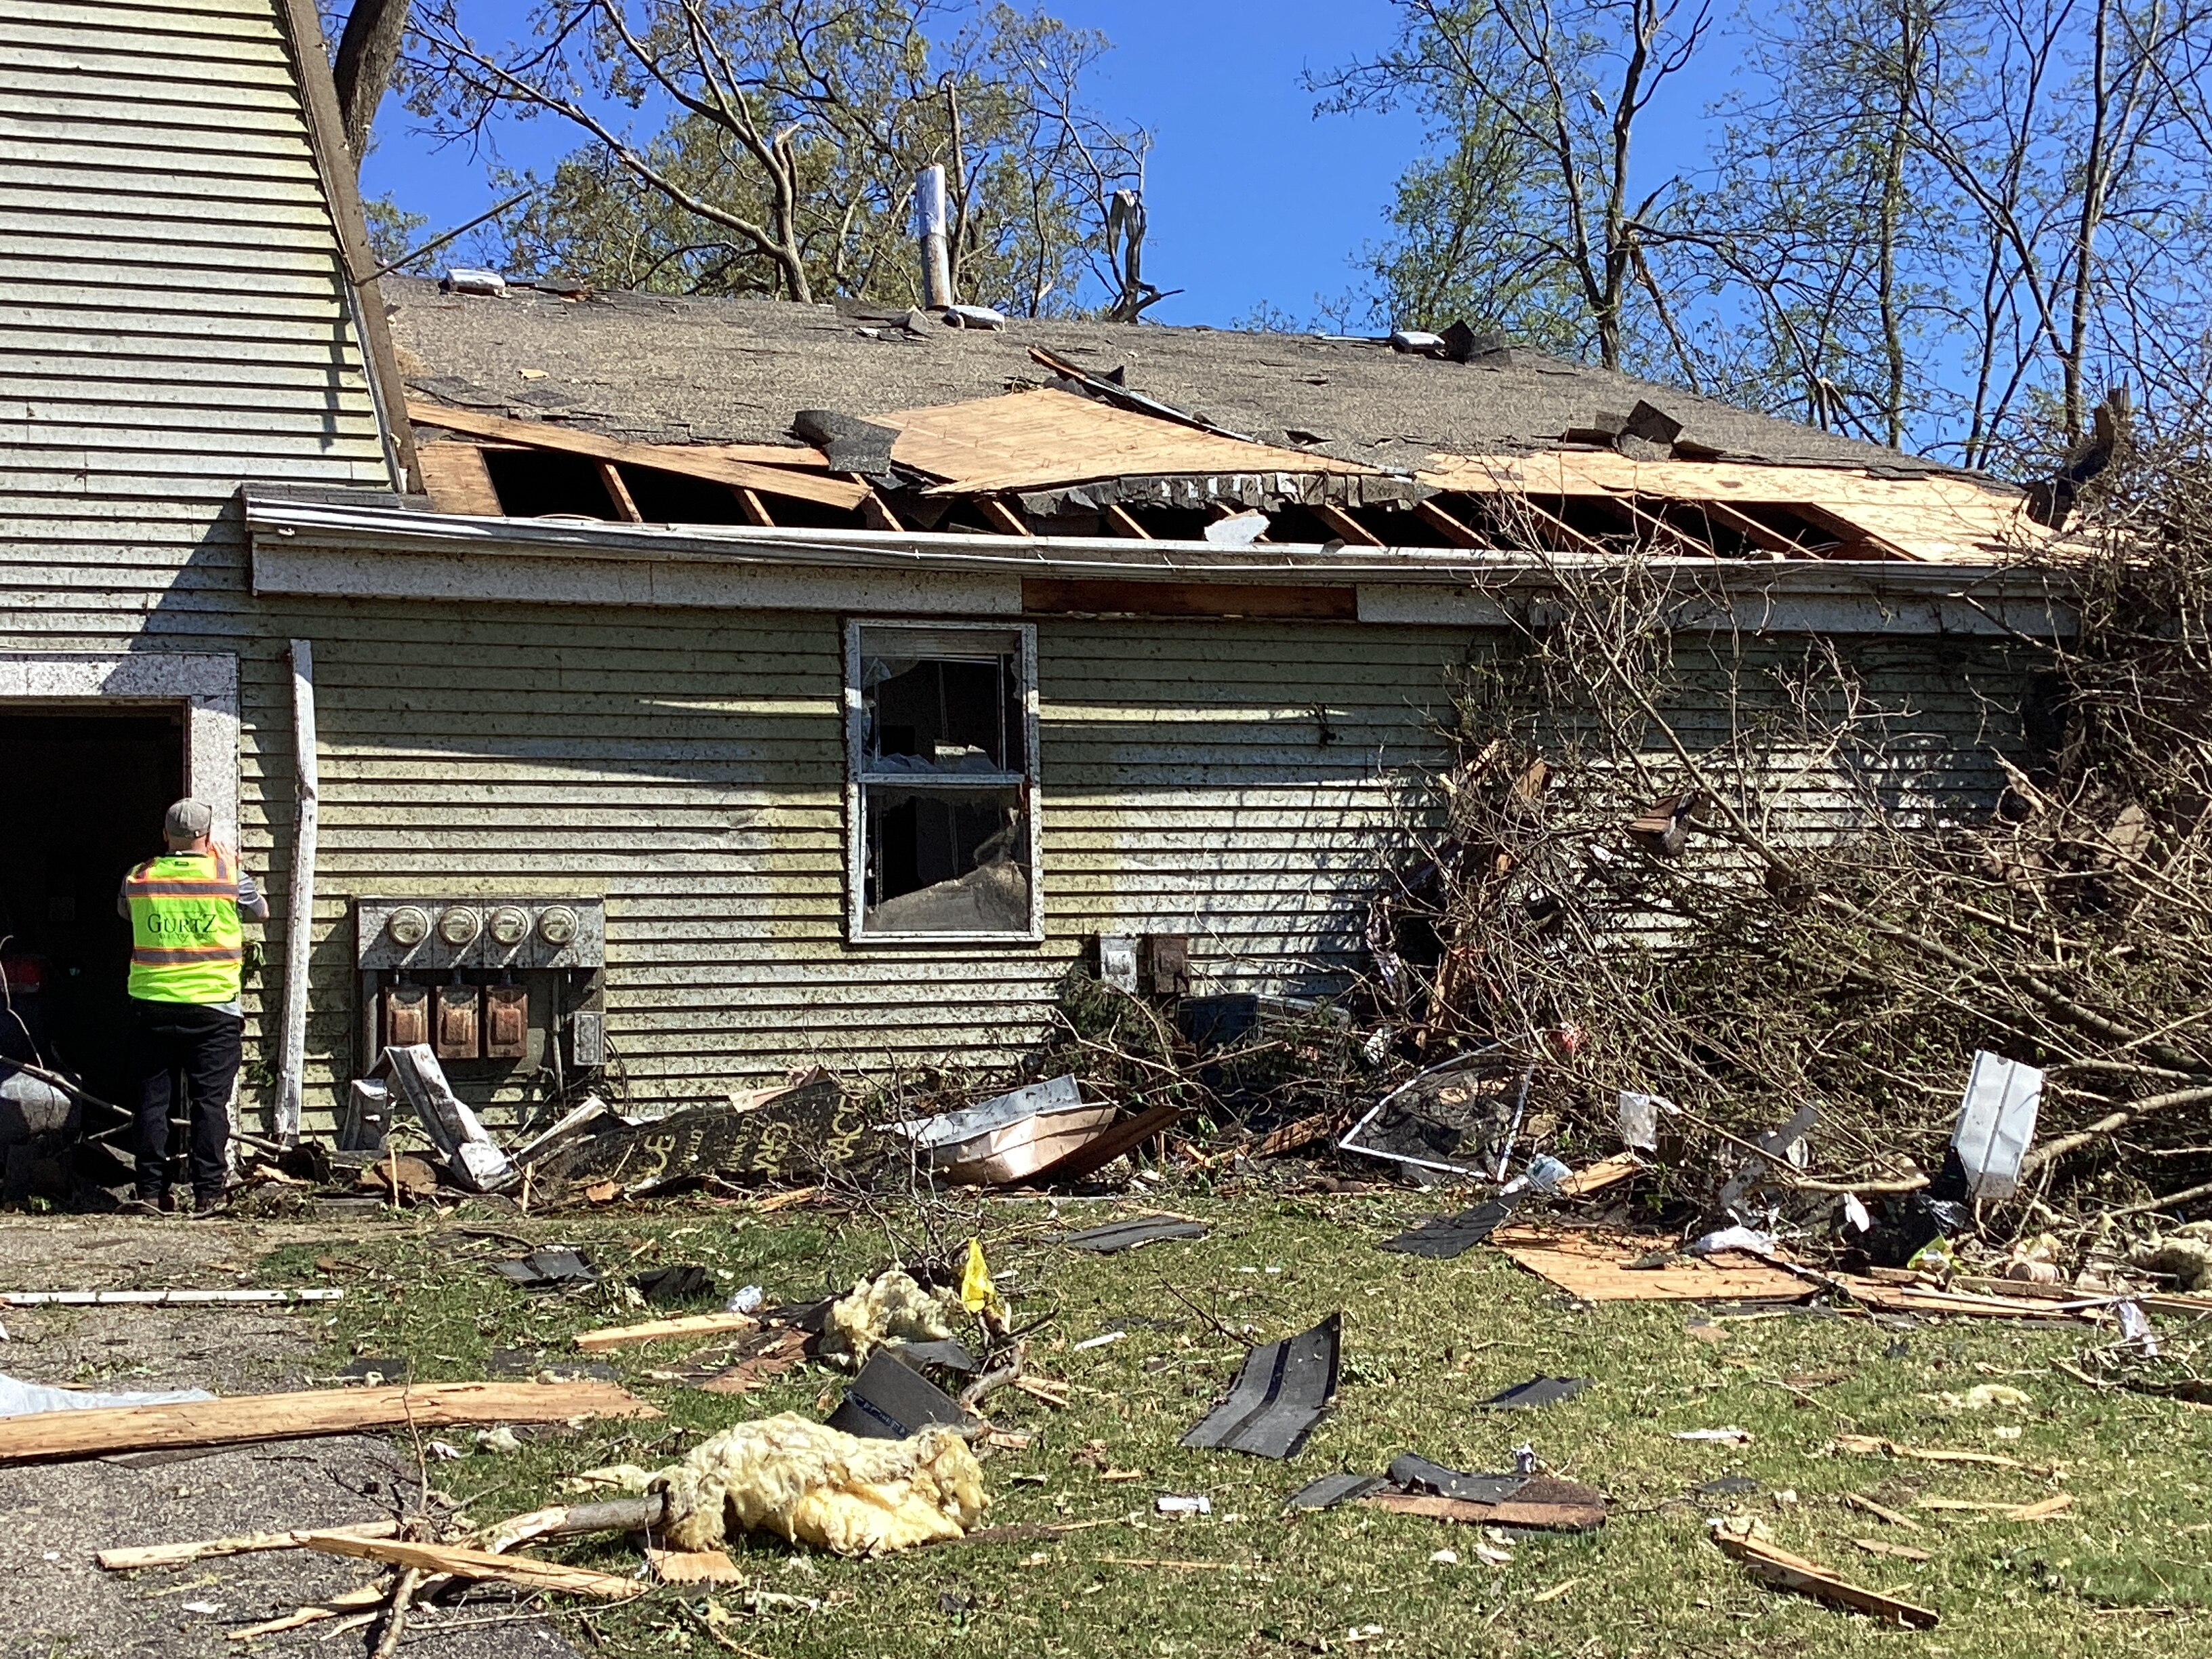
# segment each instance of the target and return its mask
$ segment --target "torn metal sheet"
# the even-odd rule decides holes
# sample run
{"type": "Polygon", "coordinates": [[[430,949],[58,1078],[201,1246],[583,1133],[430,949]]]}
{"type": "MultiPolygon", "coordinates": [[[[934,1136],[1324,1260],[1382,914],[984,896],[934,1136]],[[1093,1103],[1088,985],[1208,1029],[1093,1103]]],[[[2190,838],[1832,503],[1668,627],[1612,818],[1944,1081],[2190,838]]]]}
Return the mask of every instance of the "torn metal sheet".
{"type": "Polygon", "coordinates": [[[863,1438],[905,1440],[933,1425],[961,1425],[967,1417],[959,1404],[888,1347],[876,1352],[846,1391],[842,1401],[829,1420],[828,1427],[863,1438]]]}
{"type": "Polygon", "coordinates": [[[1383,1477],[1353,1474],[1335,1474],[1323,1476],[1293,1493],[1287,1502],[1290,1508],[1300,1510],[1321,1510],[1368,1496],[1388,1488],[1389,1483],[1383,1477]]]}
{"type": "Polygon", "coordinates": [[[1452,1259],[1489,1238],[1495,1231],[1512,1216],[1521,1202],[1522,1194],[1496,1198],[1454,1216],[1431,1218],[1380,1244],[1382,1249],[1437,1259],[1452,1259]]]}
{"type": "Polygon", "coordinates": [[[1518,1044],[1497,1044],[1425,1070],[1388,1095],[1362,1116],[1339,1143],[1340,1149],[1424,1169],[1492,1182],[1504,1182],[1534,1072],[1533,1055],[1518,1044]]]}
{"type": "Polygon", "coordinates": [[[406,1098],[456,1178],[472,1191],[491,1193],[513,1184],[519,1175],[507,1158],[491,1139],[472,1111],[453,1093],[429,1044],[387,1047],[384,1055],[394,1084],[406,1098]]]}
{"type": "Polygon", "coordinates": [[[1071,1073],[1011,1091],[971,1108],[890,1125],[890,1131],[907,1139],[923,1164],[947,1180],[960,1183],[999,1184],[1025,1179],[1084,1146],[1114,1121],[1117,1108],[1084,1102],[1075,1079],[1071,1073]]]}
{"type": "Polygon", "coordinates": [[[1070,1235],[1061,1242],[1073,1248],[1102,1255],[1110,1255],[1167,1239],[1200,1239],[1207,1237],[1207,1228],[1201,1223],[1168,1215],[1153,1215],[1125,1219],[1070,1235]]]}
{"type": "Polygon", "coordinates": [[[1308,1332],[1254,1349],[1246,1358],[1226,1398],[1178,1443],[1188,1448],[1234,1450],[1279,1460],[1294,1455],[1333,1402],[1340,1372],[1342,1316],[1337,1312],[1308,1332]]]}
{"type": "Polygon", "coordinates": [[[541,1248],[523,1257],[491,1264],[494,1273],[526,1289],[536,1290],[586,1285],[598,1282],[598,1274],[580,1252],[566,1248],[541,1248]]]}
{"type": "Polygon", "coordinates": [[[1522,1409],[1565,1401],[1577,1395],[1589,1386],[1589,1378],[1557,1376],[1539,1376],[1506,1389],[1480,1404],[1482,1409],[1522,1409]]]}
{"type": "Polygon", "coordinates": [[[1503,1503],[1520,1492],[1532,1478],[1519,1474],[1470,1474],[1450,1469],[1411,1452],[1395,1458],[1389,1469],[1389,1483],[1401,1490],[1427,1492],[1440,1496],[1486,1504],[1503,1503]]]}
{"type": "Polygon", "coordinates": [[[2020,1169],[2035,1131],[2044,1081],[2044,1072],[1984,1050],[1975,1055],[1951,1144],[1966,1174],[1971,1195],[1977,1200],[1998,1200],[2010,1196],[2016,1188],[2020,1169]]]}

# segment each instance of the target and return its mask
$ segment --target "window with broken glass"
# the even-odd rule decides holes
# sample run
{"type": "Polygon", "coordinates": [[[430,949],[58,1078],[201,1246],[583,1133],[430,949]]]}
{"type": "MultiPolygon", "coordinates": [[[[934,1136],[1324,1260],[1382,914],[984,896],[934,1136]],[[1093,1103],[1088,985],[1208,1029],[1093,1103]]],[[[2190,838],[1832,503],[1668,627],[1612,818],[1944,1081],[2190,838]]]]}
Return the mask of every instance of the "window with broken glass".
{"type": "Polygon", "coordinates": [[[847,628],[849,937],[853,941],[1037,940],[1042,936],[1037,875],[1036,632],[1031,625],[855,623],[847,628]]]}

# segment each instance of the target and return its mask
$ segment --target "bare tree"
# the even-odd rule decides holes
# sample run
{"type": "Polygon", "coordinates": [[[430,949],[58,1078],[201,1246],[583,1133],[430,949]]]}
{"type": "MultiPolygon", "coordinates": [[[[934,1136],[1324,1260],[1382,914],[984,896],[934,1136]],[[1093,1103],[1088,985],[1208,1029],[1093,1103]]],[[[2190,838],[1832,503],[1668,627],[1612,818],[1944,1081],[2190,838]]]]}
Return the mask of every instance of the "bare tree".
{"type": "Polygon", "coordinates": [[[611,244],[672,287],[773,293],[806,301],[824,292],[905,300],[914,292],[913,261],[904,252],[915,177],[926,164],[945,163],[954,198],[954,284],[1022,311],[1073,298],[1083,274],[1103,262],[1113,191],[1140,187],[1146,136],[1109,124],[1083,103],[1080,81],[1106,46],[1102,37],[1001,5],[982,13],[916,0],[543,0],[528,41],[489,46],[467,32],[457,0],[439,0],[419,17],[410,72],[415,105],[448,139],[484,141],[504,118],[553,116],[586,138],[515,233],[525,243],[565,252],[589,274],[611,244]]]}
{"type": "Polygon", "coordinates": [[[1546,267],[1575,298],[1601,364],[1621,368],[1631,302],[1639,291],[1653,301],[1667,328],[1663,291],[1644,278],[1642,224],[1668,185],[1637,195],[1631,165],[1635,125],[1670,80],[1687,67],[1708,31],[1710,0],[1685,11],[1686,0],[1397,0],[1400,34],[1392,49],[1316,83],[1334,111],[1415,106],[1441,138],[1480,133],[1486,150],[1504,143],[1525,165],[1492,206],[1510,228],[1504,238],[1466,249],[1472,262],[1522,279],[1546,267]]]}

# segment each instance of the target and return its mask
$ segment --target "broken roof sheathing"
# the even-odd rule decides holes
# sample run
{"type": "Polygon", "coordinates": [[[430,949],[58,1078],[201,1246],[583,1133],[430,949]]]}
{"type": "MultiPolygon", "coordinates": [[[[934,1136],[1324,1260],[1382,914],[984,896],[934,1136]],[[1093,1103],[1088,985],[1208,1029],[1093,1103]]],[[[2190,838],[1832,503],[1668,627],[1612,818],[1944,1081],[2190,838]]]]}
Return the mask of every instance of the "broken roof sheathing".
{"type": "MultiPolygon", "coordinates": [[[[1003,331],[872,325],[844,307],[618,295],[577,299],[511,287],[503,299],[451,295],[403,281],[394,314],[413,388],[461,410],[413,407],[418,422],[593,460],[618,520],[726,523],[714,502],[632,501],[621,468],[651,468],[728,487],[748,523],[769,528],[834,521],[770,510],[763,495],[850,514],[874,530],[968,529],[1013,537],[1117,536],[1189,540],[1206,520],[1254,508],[1271,515],[1273,542],[1613,555],[1629,546],[1668,556],[1904,561],[1986,566],[2049,534],[2026,515],[2026,493],[1977,476],[1625,377],[1511,349],[1461,364],[1354,339],[1018,319],[1003,331]],[[889,453],[866,465],[788,441],[809,415],[891,434],[889,453]],[[1646,409],[1679,441],[1601,449],[1587,441],[1620,404],[1646,409]]],[[[425,478],[441,510],[475,514],[503,497],[477,456],[425,461],[425,478]]],[[[508,514],[556,511],[507,496],[508,514]]]]}

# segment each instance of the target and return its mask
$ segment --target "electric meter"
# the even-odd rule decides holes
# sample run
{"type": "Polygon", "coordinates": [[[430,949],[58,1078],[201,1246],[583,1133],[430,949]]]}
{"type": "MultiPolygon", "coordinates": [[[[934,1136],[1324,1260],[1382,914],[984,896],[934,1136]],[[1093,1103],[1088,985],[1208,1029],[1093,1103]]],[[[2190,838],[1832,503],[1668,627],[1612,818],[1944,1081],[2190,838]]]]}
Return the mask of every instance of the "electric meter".
{"type": "Polygon", "coordinates": [[[556,947],[565,946],[574,939],[578,928],[578,918],[574,910],[566,905],[554,905],[547,908],[540,914],[538,925],[538,934],[544,942],[556,947]]]}
{"type": "Polygon", "coordinates": [[[410,949],[422,944],[428,936],[430,930],[430,919],[424,909],[416,905],[401,905],[391,912],[386,922],[386,929],[393,940],[404,948],[410,949]]]}
{"type": "Polygon", "coordinates": [[[463,906],[453,906],[444,911],[439,919],[438,932],[444,943],[456,949],[464,948],[474,941],[483,929],[483,919],[476,909],[463,906]]]}
{"type": "Polygon", "coordinates": [[[501,906],[492,913],[489,924],[489,931],[496,943],[504,947],[511,949],[521,944],[529,936],[531,923],[528,913],[520,907],[510,904],[501,906]]]}

